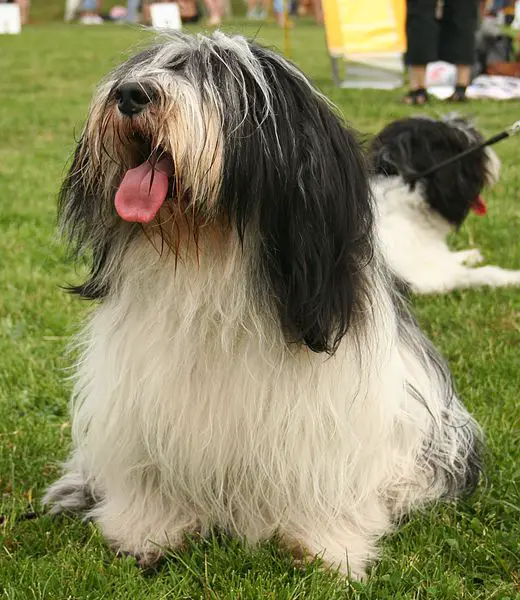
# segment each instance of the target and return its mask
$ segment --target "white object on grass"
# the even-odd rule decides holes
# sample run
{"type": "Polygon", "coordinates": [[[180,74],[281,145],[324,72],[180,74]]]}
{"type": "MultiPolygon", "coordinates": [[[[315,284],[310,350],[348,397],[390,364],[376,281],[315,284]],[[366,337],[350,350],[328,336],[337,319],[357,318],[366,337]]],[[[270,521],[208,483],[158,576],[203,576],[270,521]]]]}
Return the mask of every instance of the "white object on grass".
{"type": "Polygon", "coordinates": [[[0,34],[20,34],[22,29],[20,8],[18,4],[0,4],[0,34]]]}
{"type": "Polygon", "coordinates": [[[456,67],[449,63],[442,61],[438,61],[427,64],[425,81],[426,87],[441,86],[454,86],[456,82],[456,67]]]}
{"type": "Polygon", "coordinates": [[[150,7],[152,26],[155,29],[182,30],[182,25],[179,7],[177,3],[153,3],[150,7]]]}

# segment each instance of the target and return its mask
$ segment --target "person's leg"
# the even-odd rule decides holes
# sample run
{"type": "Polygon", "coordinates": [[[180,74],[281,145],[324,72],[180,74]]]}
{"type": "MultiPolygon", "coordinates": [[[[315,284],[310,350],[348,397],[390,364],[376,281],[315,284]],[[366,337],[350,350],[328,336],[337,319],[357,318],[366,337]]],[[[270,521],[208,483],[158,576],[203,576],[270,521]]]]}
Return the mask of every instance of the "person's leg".
{"type": "Polygon", "coordinates": [[[127,0],[127,21],[131,23],[136,23],[138,19],[139,0],[127,0]]]}
{"type": "Polygon", "coordinates": [[[471,78],[471,66],[467,65],[457,65],[457,83],[456,81],[457,86],[461,86],[466,87],[470,84],[471,78]]]}
{"type": "Polygon", "coordinates": [[[95,24],[96,16],[97,16],[96,11],[97,4],[96,0],[83,0],[80,19],[81,23],[86,25],[90,25],[95,24]]]}
{"type": "Polygon", "coordinates": [[[82,11],[83,15],[86,16],[95,15],[96,13],[97,8],[97,4],[96,0],[83,0],[82,11]]]}
{"type": "Polygon", "coordinates": [[[258,16],[258,11],[257,0],[248,0],[247,5],[248,5],[247,18],[252,19],[256,19],[258,16]]]}
{"type": "Polygon", "coordinates": [[[149,0],[145,0],[142,5],[142,19],[143,23],[147,25],[151,25],[151,11],[150,6],[151,2],[149,0]]]}
{"type": "Polygon", "coordinates": [[[424,104],[427,100],[425,85],[426,64],[437,60],[437,23],[435,18],[436,0],[408,0],[407,5],[406,31],[407,41],[406,63],[410,68],[410,91],[405,97],[404,101],[409,104],[424,104]]]}
{"type": "Polygon", "coordinates": [[[321,0],[313,0],[313,7],[314,17],[317,24],[323,24],[323,11],[322,4],[321,0]]]}
{"type": "Polygon", "coordinates": [[[271,9],[271,0],[261,0],[260,4],[259,17],[262,19],[266,19],[269,17],[271,9]]]}
{"type": "Polygon", "coordinates": [[[284,24],[284,0],[273,0],[272,8],[273,10],[274,15],[279,26],[283,26],[284,24]]]}
{"type": "Polygon", "coordinates": [[[420,89],[425,87],[426,69],[426,65],[412,65],[410,68],[410,75],[409,73],[410,81],[410,89],[415,90],[420,89]]]}
{"type": "Polygon", "coordinates": [[[224,7],[223,0],[205,0],[206,7],[208,11],[209,15],[209,26],[218,26],[221,22],[224,7]]]}
{"type": "Polygon", "coordinates": [[[465,91],[471,80],[471,72],[476,59],[475,36],[478,25],[478,14],[479,4],[478,0],[445,0],[443,16],[441,21],[439,41],[439,58],[456,65],[457,69],[457,79],[455,93],[449,98],[453,101],[466,101],[465,91]]]}

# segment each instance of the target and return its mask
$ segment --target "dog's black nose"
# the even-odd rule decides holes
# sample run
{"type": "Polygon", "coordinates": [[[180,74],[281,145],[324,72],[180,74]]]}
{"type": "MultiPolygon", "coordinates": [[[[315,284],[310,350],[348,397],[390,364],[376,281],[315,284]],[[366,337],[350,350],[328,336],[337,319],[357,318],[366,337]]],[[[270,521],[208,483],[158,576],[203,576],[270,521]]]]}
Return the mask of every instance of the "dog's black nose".
{"type": "Polygon", "coordinates": [[[117,102],[118,108],[121,113],[127,116],[132,116],[141,112],[152,100],[152,94],[148,87],[138,82],[128,82],[120,85],[115,92],[115,98],[117,102]]]}

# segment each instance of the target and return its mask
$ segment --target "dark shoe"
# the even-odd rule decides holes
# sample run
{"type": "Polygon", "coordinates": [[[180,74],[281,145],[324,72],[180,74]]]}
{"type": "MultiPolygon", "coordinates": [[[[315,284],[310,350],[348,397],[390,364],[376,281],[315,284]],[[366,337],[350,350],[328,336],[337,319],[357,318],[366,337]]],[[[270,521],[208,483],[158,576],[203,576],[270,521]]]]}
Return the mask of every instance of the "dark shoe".
{"type": "Polygon", "coordinates": [[[448,98],[447,99],[448,102],[461,103],[469,101],[466,95],[466,86],[458,85],[457,85],[453,94],[448,98]]]}
{"type": "Polygon", "coordinates": [[[429,103],[429,98],[425,88],[419,88],[415,90],[411,90],[405,95],[403,99],[403,103],[410,105],[423,105],[429,103]]]}

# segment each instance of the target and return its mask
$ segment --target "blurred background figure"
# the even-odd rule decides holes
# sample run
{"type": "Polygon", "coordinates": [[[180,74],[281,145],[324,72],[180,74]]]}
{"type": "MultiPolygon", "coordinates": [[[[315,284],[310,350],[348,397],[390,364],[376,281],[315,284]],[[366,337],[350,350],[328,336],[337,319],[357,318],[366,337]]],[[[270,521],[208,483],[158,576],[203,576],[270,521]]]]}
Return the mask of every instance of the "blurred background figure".
{"type": "Polygon", "coordinates": [[[65,8],[64,21],[68,22],[72,21],[76,16],[81,4],[81,0],[66,0],[65,8]]]}
{"type": "Polygon", "coordinates": [[[30,4],[30,0],[0,0],[0,4],[18,4],[20,10],[20,14],[21,24],[23,25],[27,24],[29,16],[30,4]]]}
{"type": "MultiPolygon", "coordinates": [[[[199,20],[200,16],[196,0],[176,0],[176,2],[179,6],[179,10],[182,22],[187,23],[197,22],[199,20]]],[[[151,12],[150,7],[152,4],[164,2],[172,2],[172,0],[144,0],[142,8],[143,9],[142,20],[144,24],[151,25],[151,12]]],[[[128,21],[132,22],[136,22],[138,9],[135,5],[140,4],[135,0],[128,0],[128,21]],[[133,7],[129,7],[131,3],[133,7]]]]}
{"type": "Polygon", "coordinates": [[[127,16],[126,18],[129,23],[137,23],[139,18],[140,0],[128,0],[127,5],[127,16]]]}
{"type": "Polygon", "coordinates": [[[478,24],[479,0],[407,0],[407,10],[406,27],[407,45],[406,62],[410,69],[410,90],[404,98],[406,104],[419,105],[424,104],[429,100],[425,87],[426,67],[428,63],[440,60],[456,65],[457,69],[457,79],[454,93],[448,100],[455,102],[464,102],[466,98],[466,87],[470,84],[472,67],[475,61],[475,36],[478,24]]]}
{"type": "Polygon", "coordinates": [[[103,19],[100,15],[99,12],[101,8],[101,0],[83,0],[81,11],[80,22],[85,25],[99,25],[104,23],[103,19]]]}
{"type": "Polygon", "coordinates": [[[270,5],[270,0],[248,0],[247,18],[255,20],[264,20],[268,18],[270,5]]]}
{"type": "Polygon", "coordinates": [[[297,13],[301,16],[313,15],[317,24],[323,24],[323,12],[322,7],[321,0],[299,0],[297,8],[297,13]]]}
{"type": "Polygon", "coordinates": [[[208,24],[211,26],[216,26],[220,25],[225,13],[226,9],[226,0],[205,0],[205,4],[208,16],[208,24]]]}

